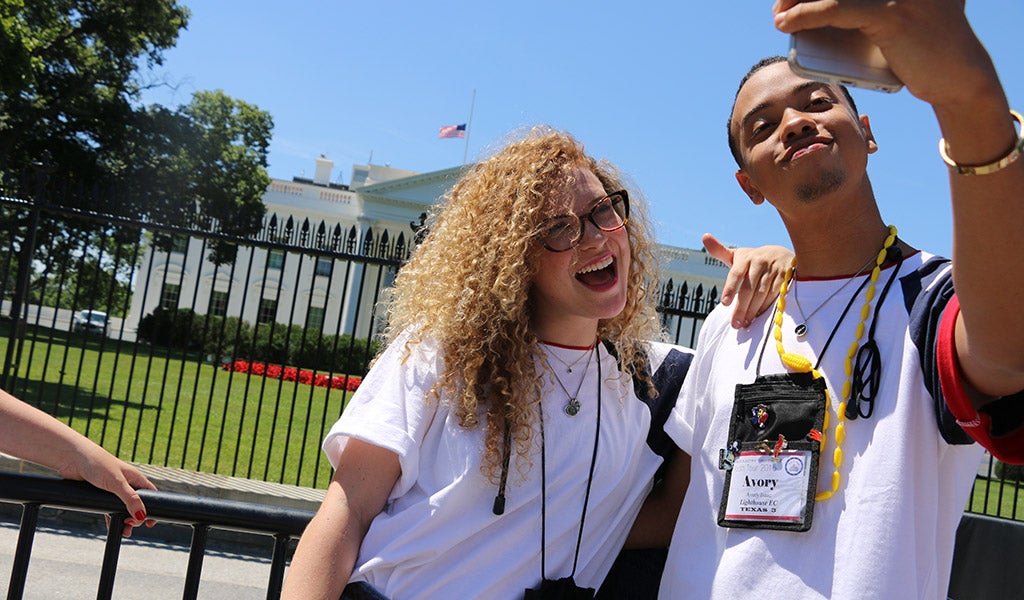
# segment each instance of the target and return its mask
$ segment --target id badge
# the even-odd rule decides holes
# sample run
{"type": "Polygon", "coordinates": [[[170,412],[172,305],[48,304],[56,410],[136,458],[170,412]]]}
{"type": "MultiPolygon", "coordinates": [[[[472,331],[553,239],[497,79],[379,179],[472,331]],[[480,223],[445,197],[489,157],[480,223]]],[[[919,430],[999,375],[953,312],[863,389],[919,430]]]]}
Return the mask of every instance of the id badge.
{"type": "Polygon", "coordinates": [[[720,467],[727,471],[717,524],[724,527],[752,528],[808,531],[812,522],[820,452],[820,435],[823,425],[827,399],[824,379],[814,377],[808,373],[793,373],[757,377],[752,384],[738,384],[730,424],[728,445],[722,452],[720,467]]]}
{"type": "Polygon", "coordinates": [[[739,453],[729,474],[730,481],[725,494],[723,521],[732,526],[741,526],[736,523],[746,523],[756,527],[763,523],[798,525],[807,522],[809,477],[811,469],[812,452],[807,450],[784,450],[775,455],[758,451],[748,451],[739,453]]]}

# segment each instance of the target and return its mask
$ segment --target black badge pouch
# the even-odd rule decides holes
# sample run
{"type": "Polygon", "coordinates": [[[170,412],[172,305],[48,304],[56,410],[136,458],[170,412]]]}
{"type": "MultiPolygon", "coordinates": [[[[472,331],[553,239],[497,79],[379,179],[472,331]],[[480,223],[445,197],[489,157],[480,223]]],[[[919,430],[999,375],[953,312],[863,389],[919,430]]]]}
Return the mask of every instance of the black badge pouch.
{"type": "Polygon", "coordinates": [[[824,423],[827,398],[825,380],[808,373],[783,373],[756,377],[753,384],[737,384],[729,428],[728,447],[721,450],[720,467],[727,471],[718,520],[719,526],[728,527],[807,531],[811,526],[821,447],[821,434],[824,423]]]}

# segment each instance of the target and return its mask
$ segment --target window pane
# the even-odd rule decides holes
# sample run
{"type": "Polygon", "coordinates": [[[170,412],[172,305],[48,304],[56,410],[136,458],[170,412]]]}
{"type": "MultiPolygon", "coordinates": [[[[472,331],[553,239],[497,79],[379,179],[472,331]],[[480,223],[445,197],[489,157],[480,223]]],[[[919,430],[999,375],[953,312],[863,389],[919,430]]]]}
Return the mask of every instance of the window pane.
{"type": "Polygon", "coordinates": [[[277,303],[276,299],[264,298],[260,300],[259,310],[257,316],[257,322],[261,324],[273,322],[276,317],[277,307],[277,303]]]}
{"type": "Polygon", "coordinates": [[[306,318],[306,328],[321,331],[323,326],[325,313],[325,309],[322,307],[310,306],[306,318]]]}
{"type": "Polygon", "coordinates": [[[284,262],[284,251],[280,250],[270,250],[268,254],[267,269],[282,269],[284,262]]]}
{"type": "Polygon", "coordinates": [[[172,252],[182,253],[186,253],[188,249],[189,238],[184,236],[174,236],[172,243],[172,252]]]}
{"type": "Polygon", "coordinates": [[[172,283],[164,283],[161,292],[159,306],[165,309],[172,310],[177,309],[180,295],[180,285],[172,283]]]}
{"type": "Polygon", "coordinates": [[[333,260],[325,257],[319,257],[316,259],[315,274],[319,276],[330,276],[333,268],[333,260]]]}
{"type": "Polygon", "coordinates": [[[208,314],[215,316],[225,316],[227,310],[228,296],[227,292],[213,291],[211,293],[208,314]]]}

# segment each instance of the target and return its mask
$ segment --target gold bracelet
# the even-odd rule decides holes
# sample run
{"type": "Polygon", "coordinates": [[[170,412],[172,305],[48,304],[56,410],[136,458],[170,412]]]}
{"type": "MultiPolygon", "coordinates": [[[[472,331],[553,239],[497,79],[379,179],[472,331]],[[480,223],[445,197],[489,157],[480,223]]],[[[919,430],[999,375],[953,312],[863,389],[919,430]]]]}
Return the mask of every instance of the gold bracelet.
{"type": "Polygon", "coordinates": [[[961,165],[952,160],[949,156],[949,147],[944,138],[939,139],[939,152],[942,159],[949,167],[951,172],[961,175],[985,175],[997,172],[1008,166],[1020,158],[1024,150],[1024,116],[1011,109],[1010,114],[1016,121],[1020,131],[1017,142],[1012,146],[1008,152],[998,159],[987,164],[979,165],[961,165]]]}

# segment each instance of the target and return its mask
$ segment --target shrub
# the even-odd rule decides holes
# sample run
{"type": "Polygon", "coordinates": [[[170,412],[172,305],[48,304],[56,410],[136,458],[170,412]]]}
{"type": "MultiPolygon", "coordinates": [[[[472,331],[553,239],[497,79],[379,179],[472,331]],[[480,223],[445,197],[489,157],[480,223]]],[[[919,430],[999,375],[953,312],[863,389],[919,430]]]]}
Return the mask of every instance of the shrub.
{"type": "Polygon", "coordinates": [[[195,312],[189,309],[183,309],[171,310],[158,307],[154,312],[143,317],[140,321],[137,332],[138,338],[151,344],[189,350],[199,350],[203,345],[193,337],[192,330],[196,316],[195,312]]]}
{"type": "Polygon", "coordinates": [[[235,317],[225,317],[206,315],[197,315],[191,333],[194,338],[199,340],[203,353],[210,356],[244,356],[251,346],[252,330],[252,325],[235,317]]]}
{"type": "Polygon", "coordinates": [[[1019,482],[1024,480],[1024,465],[1016,464],[1010,464],[996,460],[994,470],[997,477],[1006,481],[1019,482]]]}
{"type": "Polygon", "coordinates": [[[158,308],[141,319],[138,329],[138,338],[152,344],[194,351],[200,351],[206,356],[245,359],[268,370],[273,364],[290,365],[319,372],[347,373],[359,376],[365,375],[370,361],[378,354],[382,344],[377,340],[368,340],[344,334],[338,336],[322,334],[319,330],[307,329],[297,325],[287,326],[279,323],[261,324],[256,327],[236,317],[223,317],[197,314],[189,309],[170,310],[158,308]]]}

